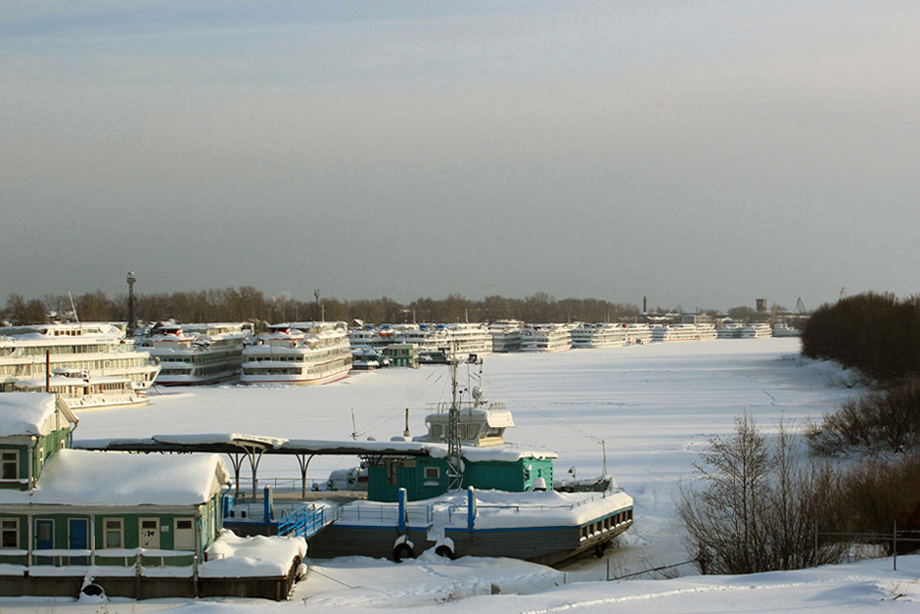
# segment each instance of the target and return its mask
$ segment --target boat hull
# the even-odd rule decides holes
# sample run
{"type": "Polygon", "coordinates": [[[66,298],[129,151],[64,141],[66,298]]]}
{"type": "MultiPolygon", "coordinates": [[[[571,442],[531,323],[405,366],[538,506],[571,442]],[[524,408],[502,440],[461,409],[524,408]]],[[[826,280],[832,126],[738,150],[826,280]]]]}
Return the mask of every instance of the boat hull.
{"type": "MultiPolygon", "coordinates": [[[[632,526],[632,511],[629,507],[628,517],[606,529],[602,528],[585,536],[582,526],[558,526],[491,529],[446,529],[445,534],[453,543],[453,556],[510,557],[546,565],[557,565],[586,554],[594,553],[605,548],[609,542],[632,526]]],[[[367,556],[375,558],[394,558],[394,544],[401,534],[396,527],[349,525],[334,523],[310,538],[308,544],[310,558],[324,559],[345,556],[367,556]]],[[[418,557],[426,550],[437,547],[438,542],[429,540],[429,528],[408,528],[406,534],[412,545],[412,557],[418,557]]]]}

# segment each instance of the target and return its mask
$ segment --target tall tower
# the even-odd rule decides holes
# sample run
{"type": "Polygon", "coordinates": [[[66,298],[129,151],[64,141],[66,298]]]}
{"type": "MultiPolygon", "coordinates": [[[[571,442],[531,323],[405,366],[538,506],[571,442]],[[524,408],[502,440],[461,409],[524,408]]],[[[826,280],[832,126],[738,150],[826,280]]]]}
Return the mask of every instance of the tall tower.
{"type": "Polygon", "coordinates": [[[134,285],[136,281],[136,275],[132,272],[128,272],[126,281],[127,281],[129,287],[128,304],[128,315],[126,335],[127,336],[133,337],[136,324],[135,308],[134,285]]]}

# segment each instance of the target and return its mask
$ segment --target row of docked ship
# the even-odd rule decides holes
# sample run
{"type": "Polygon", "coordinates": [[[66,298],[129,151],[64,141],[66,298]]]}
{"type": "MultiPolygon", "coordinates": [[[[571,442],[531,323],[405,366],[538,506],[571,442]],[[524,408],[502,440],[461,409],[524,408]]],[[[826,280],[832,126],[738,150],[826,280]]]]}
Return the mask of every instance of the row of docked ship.
{"type": "Polygon", "coordinates": [[[233,323],[196,323],[190,324],[158,323],[142,334],[143,342],[152,356],[158,360],[162,370],[156,381],[157,385],[210,385],[230,381],[237,381],[244,384],[286,384],[299,385],[322,384],[345,377],[351,369],[351,352],[345,322],[289,322],[270,325],[265,333],[254,335],[251,323],[237,322],[233,323]]]}
{"type": "Polygon", "coordinates": [[[718,328],[710,321],[695,315],[700,320],[673,324],[655,323],[551,323],[527,324],[518,320],[500,320],[487,324],[460,324],[434,325],[404,324],[355,327],[348,333],[353,350],[361,356],[361,368],[372,368],[384,364],[392,348],[399,346],[413,345],[421,363],[446,363],[452,355],[483,354],[494,352],[555,352],[578,348],[594,348],[617,347],[654,342],[705,340],[730,337],[724,331],[733,330],[732,338],[758,338],[797,335],[797,330],[784,327],[771,327],[767,324],[753,324],[730,329],[723,325],[718,328]]]}

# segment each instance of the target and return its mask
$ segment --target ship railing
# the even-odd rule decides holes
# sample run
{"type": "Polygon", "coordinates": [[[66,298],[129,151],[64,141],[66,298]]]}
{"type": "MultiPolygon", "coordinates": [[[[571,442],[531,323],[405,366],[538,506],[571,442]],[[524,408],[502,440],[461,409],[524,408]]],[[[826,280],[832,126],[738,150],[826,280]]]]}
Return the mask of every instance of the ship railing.
{"type": "MultiPolygon", "coordinates": [[[[491,411],[502,411],[506,410],[506,404],[500,401],[494,402],[488,402],[478,405],[476,401],[461,401],[456,404],[460,410],[475,409],[483,409],[491,411]]],[[[452,405],[452,401],[443,401],[439,402],[426,404],[430,413],[446,413],[450,411],[452,405]]]]}
{"type": "MultiPolygon", "coordinates": [[[[394,503],[384,503],[362,502],[339,507],[336,513],[336,520],[343,523],[354,522],[378,522],[382,524],[392,524],[396,527],[399,523],[399,512],[398,505],[394,503]]],[[[433,513],[432,506],[428,504],[422,505],[409,505],[406,509],[406,518],[408,526],[429,526],[433,520],[433,513]]]]}
{"type": "MultiPolygon", "coordinates": [[[[545,512],[563,510],[572,510],[584,505],[605,499],[611,494],[619,491],[609,491],[605,492],[598,492],[574,502],[554,505],[542,504],[537,505],[531,504],[490,504],[477,501],[476,506],[477,513],[481,511],[488,510],[500,511],[505,510],[512,510],[516,512],[527,511],[532,511],[545,512]]],[[[447,508],[449,519],[453,520],[455,515],[460,515],[466,517],[468,513],[468,506],[464,504],[449,504],[447,508]]]]}

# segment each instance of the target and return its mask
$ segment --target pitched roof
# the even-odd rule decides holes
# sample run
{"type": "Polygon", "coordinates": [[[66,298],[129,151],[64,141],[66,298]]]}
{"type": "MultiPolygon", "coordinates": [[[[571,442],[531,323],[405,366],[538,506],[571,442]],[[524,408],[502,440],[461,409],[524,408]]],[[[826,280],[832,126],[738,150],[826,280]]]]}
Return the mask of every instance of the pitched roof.
{"type": "Polygon", "coordinates": [[[110,506],[154,505],[194,505],[204,503],[224,484],[229,483],[229,474],[221,458],[215,454],[180,455],[134,454],[123,452],[94,452],[79,450],[63,449],[52,456],[45,465],[36,488],[31,491],[0,491],[0,503],[64,504],[110,506]]]}
{"type": "Polygon", "coordinates": [[[60,410],[65,420],[72,424],[76,424],[78,420],[74,414],[62,403],[58,403],[54,394],[42,393],[10,392],[12,393],[0,393],[0,437],[8,437],[22,435],[40,435],[47,434],[54,426],[49,424],[49,418],[53,416],[56,409],[60,410]]]}

